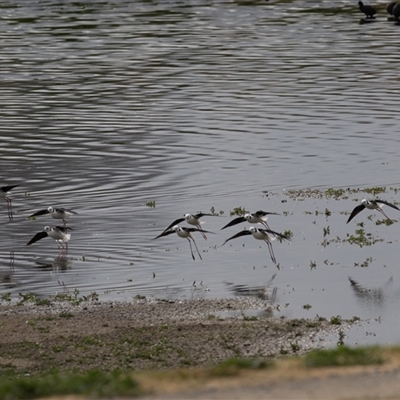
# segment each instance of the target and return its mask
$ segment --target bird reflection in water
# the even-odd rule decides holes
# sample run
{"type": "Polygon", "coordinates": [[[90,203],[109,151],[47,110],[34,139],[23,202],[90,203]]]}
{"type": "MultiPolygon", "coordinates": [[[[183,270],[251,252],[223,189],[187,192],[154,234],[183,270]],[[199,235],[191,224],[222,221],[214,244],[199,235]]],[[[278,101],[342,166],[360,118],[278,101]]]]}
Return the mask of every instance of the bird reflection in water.
{"type": "Polygon", "coordinates": [[[393,282],[393,277],[390,277],[386,283],[380,287],[368,288],[362,285],[350,277],[349,276],[349,280],[354,293],[359,300],[364,304],[372,304],[382,306],[384,303],[388,295],[388,292],[393,282]]]}
{"type": "Polygon", "coordinates": [[[274,304],[276,297],[277,287],[271,288],[270,286],[275,278],[276,276],[276,272],[271,278],[265,285],[255,286],[242,285],[225,282],[225,283],[233,293],[237,296],[244,296],[255,297],[259,299],[267,301],[271,304],[274,304]]]}
{"type": "Polygon", "coordinates": [[[54,272],[58,272],[68,270],[72,268],[73,264],[73,260],[69,258],[67,258],[63,255],[59,255],[52,260],[50,260],[45,258],[41,259],[36,259],[34,263],[38,264],[41,269],[46,270],[50,270],[54,272]]]}

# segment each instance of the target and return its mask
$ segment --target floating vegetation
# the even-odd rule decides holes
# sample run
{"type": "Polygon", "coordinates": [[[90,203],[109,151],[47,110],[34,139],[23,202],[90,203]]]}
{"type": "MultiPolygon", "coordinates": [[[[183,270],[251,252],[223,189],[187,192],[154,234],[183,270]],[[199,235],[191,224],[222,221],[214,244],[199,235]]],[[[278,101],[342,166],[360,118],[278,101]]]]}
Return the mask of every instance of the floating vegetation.
{"type": "Polygon", "coordinates": [[[213,205],[210,209],[210,214],[217,216],[219,215],[223,215],[224,213],[224,212],[222,209],[218,214],[215,210],[215,208],[213,205]]]}
{"type": "Polygon", "coordinates": [[[386,191],[386,187],[373,187],[371,188],[367,188],[362,190],[363,192],[371,194],[375,196],[376,195],[380,193],[385,193],[386,191]]]}
{"type": "Polygon", "coordinates": [[[373,263],[373,259],[372,257],[368,257],[365,261],[361,263],[356,263],[355,261],[354,266],[357,267],[359,267],[357,266],[364,268],[369,266],[372,261],[373,263]]]}
{"type": "Polygon", "coordinates": [[[148,201],[145,203],[146,207],[153,208],[157,207],[156,206],[156,201],[154,200],[152,201],[148,201]]]}
{"type": "Polygon", "coordinates": [[[366,246],[370,246],[378,242],[383,242],[383,239],[375,239],[372,235],[371,233],[366,233],[364,229],[360,228],[361,229],[356,229],[355,234],[356,235],[348,235],[346,239],[347,242],[351,244],[356,244],[360,246],[361,247],[366,246]]]}
{"type": "Polygon", "coordinates": [[[385,219],[381,220],[378,220],[374,223],[378,226],[383,224],[387,226],[389,226],[393,224],[394,222],[393,220],[385,219]]]}
{"type": "Polygon", "coordinates": [[[330,188],[325,190],[311,189],[300,189],[284,190],[284,194],[288,196],[289,198],[297,200],[302,200],[308,198],[322,198],[338,200],[348,199],[352,195],[359,193],[366,193],[375,196],[379,194],[389,192],[387,191],[392,191],[396,194],[400,189],[400,188],[374,187],[368,188],[330,188]]]}
{"type": "Polygon", "coordinates": [[[236,215],[240,216],[244,216],[246,213],[246,212],[245,208],[240,206],[235,208],[231,211],[230,212],[230,216],[236,215]]]}

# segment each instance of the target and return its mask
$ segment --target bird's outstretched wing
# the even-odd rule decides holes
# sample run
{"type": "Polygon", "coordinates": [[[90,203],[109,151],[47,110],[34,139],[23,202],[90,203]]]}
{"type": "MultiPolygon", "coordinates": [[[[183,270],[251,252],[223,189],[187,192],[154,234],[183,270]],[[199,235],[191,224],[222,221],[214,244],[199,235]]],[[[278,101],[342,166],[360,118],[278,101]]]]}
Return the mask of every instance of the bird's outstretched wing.
{"type": "Polygon", "coordinates": [[[220,229],[222,230],[228,227],[229,227],[233,226],[242,222],[244,222],[247,220],[242,216],[240,217],[238,217],[229,222],[229,223],[222,228],[220,229]]]}
{"type": "Polygon", "coordinates": [[[16,187],[20,186],[18,185],[12,185],[8,186],[4,186],[0,188],[0,190],[6,193],[6,192],[10,191],[16,187]]]}
{"type": "Polygon", "coordinates": [[[45,210],[41,210],[36,212],[28,217],[29,218],[30,218],[46,214],[50,213],[49,212],[46,208],[45,210]]]}
{"type": "Polygon", "coordinates": [[[42,232],[37,233],[27,244],[28,245],[30,245],[48,236],[47,232],[42,231],[42,232]]]}
{"type": "Polygon", "coordinates": [[[280,215],[280,214],[273,212],[266,212],[262,210],[260,210],[254,213],[254,215],[256,215],[260,217],[264,217],[268,215],[280,215]]]}
{"type": "Polygon", "coordinates": [[[284,240],[286,240],[290,241],[291,239],[287,236],[283,234],[267,229],[259,229],[259,231],[263,231],[268,233],[276,237],[278,237],[284,240]]]}
{"type": "Polygon", "coordinates": [[[185,221],[185,218],[180,218],[176,220],[169,225],[163,232],[163,233],[166,232],[174,226],[179,224],[181,222],[185,221]]]}
{"type": "Polygon", "coordinates": [[[60,231],[64,233],[67,233],[69,229],[70,230],[74,230],[74,228],[67,226],[56,226],[55,228],[60,231]]]}
{"type": "Polygon", "coordinates": [[[382,200],[376,200],[376,203],[388,206],[395,209],[400,211],[400,209],[395,205],[386,201],[382,200]]]}
{"type": "Polygon", "coordinates": [[[200,212],[201,213],[194,214],[193,216],[198,219],[203,217],[204,216],[220,216],[215,214],[204,213],[200,212]]]}
{"type": "Polygon", "coordinates": [[[175,231],[173,230],[168,230],[170,231],[165,231],[161,233],[161,234],[154,238],[152,239],[154,240],[159,238],[162,237],[175,233],[175,231]]]}
{"type": "Polygon", "coordinates": [[[198,232],[209,233],[213,234],[213,232],[208,231],[196,228],[184,227],[181,228],[185,230],[185,231],[194,232],[198,232]]]}
{"type": "Polygon", "coordinates": [[[251,235],[252,234],[251,232],[247,230],[244,230],[234,235],[226,240],[225,241],[222,245],[221,247],[227,243],[229,241],[236,238],[247,235],[251,235]]]}
{"type": "Polygon", "coordinates": [[[363,210],[365,209],[365,206],[362,204],[359,205],[353,209],[353,210],[347,221],[348,224],[357,214],[358,214],[363,210]]]}

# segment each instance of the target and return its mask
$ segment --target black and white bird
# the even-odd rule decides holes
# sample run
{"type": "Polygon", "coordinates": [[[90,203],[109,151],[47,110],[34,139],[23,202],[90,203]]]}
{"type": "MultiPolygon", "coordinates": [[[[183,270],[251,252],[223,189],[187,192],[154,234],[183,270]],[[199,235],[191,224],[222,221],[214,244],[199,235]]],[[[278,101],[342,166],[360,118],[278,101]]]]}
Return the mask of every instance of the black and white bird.
{"type": "Polygon", "coordinates": [[[225,229],[225,228],[233,226],[242,222],[247,222],[255,224],[256,223],[264,225],[267,229],[271,229],[270,228],[266,222],[268,218],[267,215],[279,215],[278,213],[270,212],[266,212],[261,210],[254,213],[247,213],[243,216],[238,217],[229,222],[228,224],[224,226],[221,230],[225,229]]]}
{"type": "Polygon", "coordinates": [[[375,18],[374,15],[376,14],[376,10],[371,6],[367,5],[364,5],[362,1],[359,1],[358,4],[360,11],[364,13],[366,15],[367,19],[371,19],[375,18]]]}
{"type": "Polygon", "coordinates": [[[6,202],[7,202],[8,214],[9,220],[13,220],[12,203],[11,198],[8,197],[9,192],[16,187],[20,185],[12,185],[10,186],[6,186],[0,187],[0,197],[3,197],[6,202]]]}
{"type": "Polygon", "coordinates": [[[204,216],[215,216],[217,215],[202,213],[201,212],[196,214],[192,214],[186,213],[183,218],[179,218],[177,219],[173,222],[165,229],[163,233],[169,230],[180,223],[185,221],[189,224],[194,226],[199,229],[204,239],[207,240],[207,237],[202,230],[201,226],[203,222],[199,220],[204,216]]]}
{"type": "Polygon", "coordinates": [[[392,10],[392,14],[394,18],[398,21],[399,21],[400,17],[400,3],[396,3],[398,4],[395,4],[392,10]]]}
{"type": "Polygon", "coordinates": [[[64,226],[67,222],[66,219],[74,215],[77,215],[78,213],[69,209],[63,208],[57,208],[50,206],[47,209],[36,212],[28,217],[29,218],[35,217],[47,214],[50,214],[52,218],[57,219],[62,219],[64,226]]]}
{"type": "Polygon", "coordinates": [[[397,4],[397,2],[392,2],[388,3],[388,4],[386,8],[386,12],[387,11],[389,15],[393,15],[393,10],[394,8],[397,4]]]}
{"type": "Polygon", "coordinates": [[[265,241],[267,243],[271,258],[274,264],[276,264],[276,259],[273,250],[272,245],[272,241],[278,237],[284,240],[290,240],[290,238],[284,235],[274,231],[267,229],[261,229],[251,226],[249,228],[242,231],[229,238],[225,241],[221,247],[231,240],[242,236],[251,235],[256,239],[265,241]]]}
{"type": "Polygon", "coordinates": [[[202,259],[201,255],[199,251],[196,243],[192,234],[194,232],[208,233],[212,233],[213,232],[206,231],[201,229],[195,228],[182,227],[178,225],[176,225],[165,231],[153,239],[153,240],[175,233],[181,238],[187,239],[189,243],[192,257],[195,261],[195,257],[192,248],[191,241],[193,241],[200,259],[202,259]]]}
{"type": "Polygon", "coordinates": [[[385,201],[381,200],[372,200],[362,199],[361,204],[354,208],[349,217],[347,221],[348,224],[357,214],[358,214],[366,208],[370,210],[375,210],[381,212],[388,220],[392,222],[392,220],[386,215],[382,209],[384,205],[388,206],[392,208],[400,211],[400,209],[395,205],[385,201]]]}
{"type": "Polygon", "coordinates": [[[35,235],[26,245],[30,245],[48,236],[54,239],[61,247],[61,251],[68,251],[68,242],[72,236],[68,232],[68,230],[72,230],[73,228],[62,226],[56,226],[52,228],[49,226],[45,226],[43,230],[35,235]]]}

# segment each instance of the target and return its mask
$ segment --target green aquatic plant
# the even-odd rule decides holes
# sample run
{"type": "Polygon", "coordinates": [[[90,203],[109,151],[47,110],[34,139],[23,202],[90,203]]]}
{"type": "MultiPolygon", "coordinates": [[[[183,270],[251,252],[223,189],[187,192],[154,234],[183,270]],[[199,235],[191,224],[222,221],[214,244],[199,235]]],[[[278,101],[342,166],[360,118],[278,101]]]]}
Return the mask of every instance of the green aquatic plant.
{"type": "Polygon", "coordinates": [[[386,191],[386,187],[373,187],[369,188],[366,188],[362,190],[363,192],[374,195],[374,196],[381,193],[385,193],[386,191]]]}
{"type": "Polygon", "coordinates": [[[244,216],[247,212],[245,208],[240,206],[235,208],[231,211],[230,212],[230,216],[236,215],[240,216],[244,216]]]}
{"type": "Polygon", "coordinates": [[[356,244],[360,246],[360,247],[367,246],[371,246],[371,245],[376,243],[377,242],[381,242],[384,240],[382,239],[375,239],[372,235],[371,233],[366,233],[364,229],[360,228],[361,229],[356,229],[355,234],[351,235],[347,235],[346,241],[351,244],[356,244]]]}

